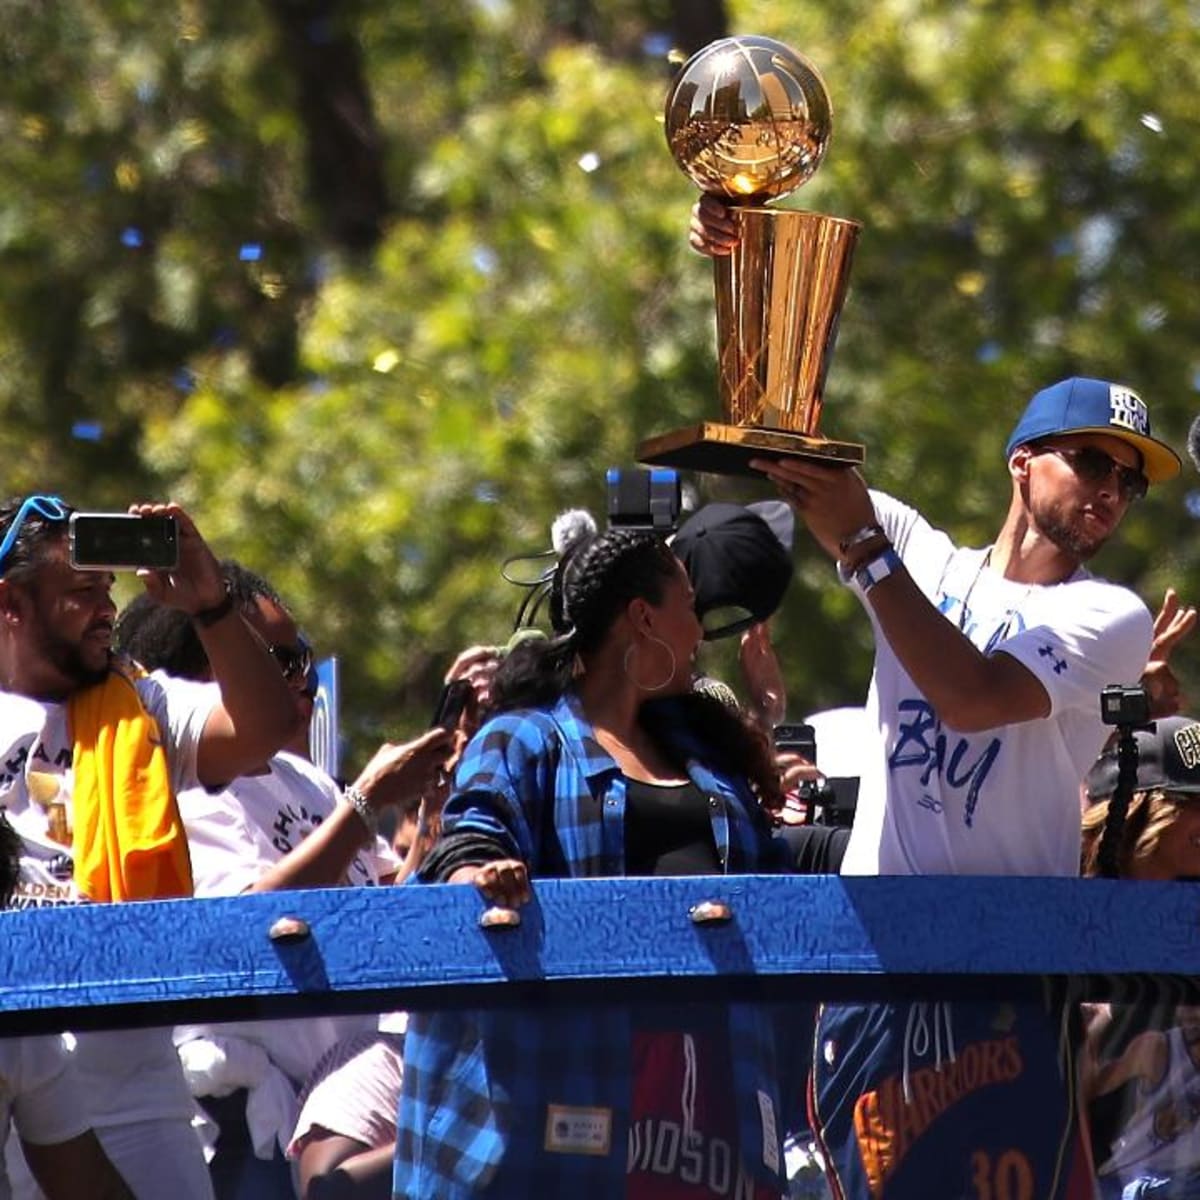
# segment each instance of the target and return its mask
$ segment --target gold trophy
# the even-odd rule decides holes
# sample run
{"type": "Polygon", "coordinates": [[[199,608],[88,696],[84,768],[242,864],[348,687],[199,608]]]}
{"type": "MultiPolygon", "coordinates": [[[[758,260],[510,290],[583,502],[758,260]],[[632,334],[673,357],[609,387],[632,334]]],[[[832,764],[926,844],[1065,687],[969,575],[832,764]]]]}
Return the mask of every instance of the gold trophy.
{"type": "Polygon", "coordinates": [[[795,191],[815,173],[827,148],[832,126],[832,109],[824,83],[812,63],[782,43],[763,37],[730,37],[709,44],[686,62],[667,95],[665,120],[668,143],[679,167],[704,191],[723,198],[739,227],[740,239],[732,254],[714,259],[722,423],[706,421],[648,439],[637,447],[640,462],[726,474],[757,475],[747,465],[751,458],[800,456],[832,465],[857,465],[865,459],[862,445],[828,440],[818,432],[825,382],[848,285],[852,254],[862,226],[856,222],[816,213],[768,208],[765,203],[795,191]]]}

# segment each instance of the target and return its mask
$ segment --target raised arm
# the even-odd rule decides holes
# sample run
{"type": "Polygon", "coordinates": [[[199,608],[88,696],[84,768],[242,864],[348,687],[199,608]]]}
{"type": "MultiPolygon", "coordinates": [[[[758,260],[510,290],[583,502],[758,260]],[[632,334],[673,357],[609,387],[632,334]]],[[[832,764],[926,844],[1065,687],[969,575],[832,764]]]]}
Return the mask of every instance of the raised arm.
{"type": "Polygon", "coordinates": [[[131,507],[130,512],[141,515],[164,513],[175,517],[179,527],[179,566],[174,572],[139,572],[147,591],[159,602],[190,613],[221,693],[221,701],[208,718],[197,748],[197,776],[204,786],[219,786],[260,766],[289,740],[300,718],[286,682],[263,641],[244,623],[227,593],[217,561],[187,513],[176,504],[146,504],[131,507]]]}
{"type": "Polygon", "coordinates": [[[269,868],[247,891],[257,892],[337,885],[342,880],[356,854],[375,837],[374,822],[386,808],[422,794],[431,787],[453,748],[453,733],[438,727],[405,744],[383,744],[347,791],[367,807],[365,816],[349,800],[339,804],[336,810],[284,857],[269,868]]]}
{"type": "MultiPolygon", "coordinates": [[[[882,633],[911,678],[947,726],[963,733],[1046,717],[1052,708],[1049,696],[1038,678],[1016,659],[1004,653],[984,654],[928,600],[901,564],[866,594],[882,633]]],[[[799,459],[782,460],[756,460],[754,465],[775,482],[828,555],[851,569],[883,544],[883,536],[843,552],[841,544],[878,520],[863,478],[853,469],[825,467],[799,459]]]]}

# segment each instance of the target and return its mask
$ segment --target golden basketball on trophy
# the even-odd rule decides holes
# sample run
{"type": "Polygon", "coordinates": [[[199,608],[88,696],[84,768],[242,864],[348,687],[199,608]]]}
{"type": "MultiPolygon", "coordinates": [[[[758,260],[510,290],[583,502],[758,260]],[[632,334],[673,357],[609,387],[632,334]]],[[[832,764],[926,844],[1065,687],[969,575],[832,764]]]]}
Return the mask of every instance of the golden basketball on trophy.
{"type": "Polygon", "coordinates": [[[864,461],[863,446],[827,439],[818,432],[826,378],[848,285],[851,260],[861,225],[854,221],[811,212],[767,207],[768,202],[792,193],[812,177],[824,156],[832,131],[832,108],[823,80],[811,62],[782,43],[765,37],[731,37],[711,43],[684,63],[666,100],[666,137],[677,164],[702,189],[729,204],[740,235],[732,254],[714,258],[719,384],[723,421],[696,424],[648,439],[637,450],[638,461],[715,473],[757,475],[747,465],[752,457],[802,456],[831,465],[854,465],[864,461]]]}

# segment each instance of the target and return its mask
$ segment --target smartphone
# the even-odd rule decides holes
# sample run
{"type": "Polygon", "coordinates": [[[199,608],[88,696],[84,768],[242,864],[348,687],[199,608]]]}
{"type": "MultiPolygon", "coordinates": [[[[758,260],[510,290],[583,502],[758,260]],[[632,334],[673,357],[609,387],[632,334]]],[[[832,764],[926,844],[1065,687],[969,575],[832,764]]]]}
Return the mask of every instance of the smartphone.
{"type": "Polygon", "coordinates": [[[122,571],[144,569],[168,571],[176,569],[179,561],[178,524],[173,516],[74,512],[69,519],[68,550],[70,566],[83,570],[122,571]]]}
{"type": "Polygon", "coordinates": [[[472,692],[472,685],[464,678],[449,683],[444,686],[434,711],[430,727],[455,728],[472,692]]]}
{"type": "Polygon", "coordinates": [[[817,755],[815,728],[811,724],[799,723],[795,724],[780,724],[773,728],[773,739],[776,749],[799,753],[811,764],[816,765],[817,755]]]}

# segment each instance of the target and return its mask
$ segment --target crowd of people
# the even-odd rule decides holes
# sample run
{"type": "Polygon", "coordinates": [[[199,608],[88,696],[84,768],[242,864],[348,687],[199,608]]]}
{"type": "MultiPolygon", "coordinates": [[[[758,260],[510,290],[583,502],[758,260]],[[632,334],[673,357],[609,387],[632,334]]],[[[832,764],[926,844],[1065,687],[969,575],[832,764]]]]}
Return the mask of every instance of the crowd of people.
{"type": "MultiPolygon", "coordinates": [[[[1200,876],[1200,724],[1184,716],[1169,657],[1198,618],[1170,592],[1155,619],[1134,592],[1091,575],[1086,565],[1149,487],[1178,473],[1180,458],[1152,434],[1147,404],[1125,385],[1076,376],[1038,391],[1019,416],[1004,451],[1012,486],[993,543],[965,549],[903,502],[867,487],[859,471],[793,458],[754,462],[782,499],[755,505],[708,505],[668,528],[565,514],[508,645],[465,649],[446,675],[465,684],[462,712],[405,743],[382,745],[352,782],[335,781],[307,756],[315,654],[283,599],[253,570],[215,557],[187,513],[173,505],[136,505],[134,515],[170,515],[180,531],[177,568],[141,571],[146,593],[117,614],[109,571],[72,567],[65,538],[72,509],[56,496],[26,496],[0,508],[0,883],[23,908],[313,887],[466,884],[499,908],[520,909],[544,879],[769,873],[1080,875],[1166,880],[1200,876]],[[787,595],[796,519],[860,599],[875,632],[875,673],[853,733],[858,792],[852,828],[812,822],[828,793],[810,756],[771,738],[786,716],[787,688],[770,642],[769,619],[787,595]],[[1156,726],[1138,733],[1136,778],[1128,795],[1098,700],[1105,685],[1142,681],[1156,726]],[[741,677],[731,685],[701,673],[703,642],[737,636],[741,677]]],[[[1142,997],[1094,1006],[1050,984],[1039,1001],[826,1003],[816,1011],[758,1003],[429,1011],[0,1040],[0,1120],[8,1134],[0,1197],[277,1200],[550,1196],[656,1198],[825,1196],[901,1200],[934,1196],[1050,1200],[1200,1195],[1200,1061],[1195,1010],[1142,997]]],[[[692,242],[704,254],[728,253],[738,234],[725,209],[708,197],[693,211],[692,242]]]]}

